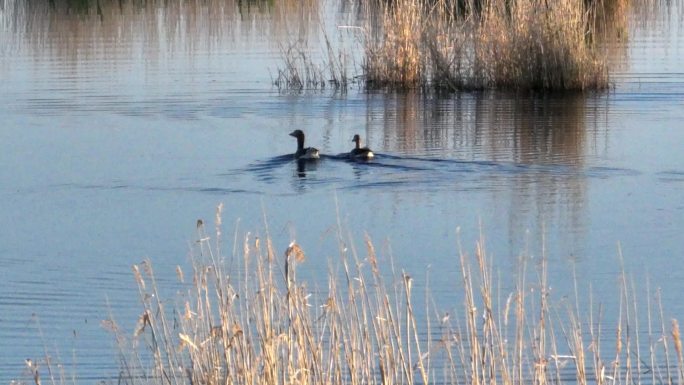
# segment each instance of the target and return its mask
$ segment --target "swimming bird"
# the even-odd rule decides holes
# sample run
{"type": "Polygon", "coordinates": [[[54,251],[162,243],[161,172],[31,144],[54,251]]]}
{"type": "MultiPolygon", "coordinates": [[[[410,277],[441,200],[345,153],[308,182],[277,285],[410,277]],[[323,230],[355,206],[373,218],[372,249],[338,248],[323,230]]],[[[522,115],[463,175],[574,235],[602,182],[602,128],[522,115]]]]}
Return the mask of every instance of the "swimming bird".
{"type": "Polygon", "coordinates": [[[320,158],[319,151],[318,149],[311,147],[304,148],[304,144],[305,136],[301,130],[295,130],[288,135],[292,136],[297,138],[297,150],[294,155],[296,159],[316,159],[320,158]]]}
{"type": "Polygon", "coordinates": [[[366,147],[360,148],[360,137],[357,133],[353,138],[352,141],[355,142],[355,148],[351,150],[349,154],[351,158],[355,159],[368,160],[373,158],[374,154],[370,148],[366,147]]]}

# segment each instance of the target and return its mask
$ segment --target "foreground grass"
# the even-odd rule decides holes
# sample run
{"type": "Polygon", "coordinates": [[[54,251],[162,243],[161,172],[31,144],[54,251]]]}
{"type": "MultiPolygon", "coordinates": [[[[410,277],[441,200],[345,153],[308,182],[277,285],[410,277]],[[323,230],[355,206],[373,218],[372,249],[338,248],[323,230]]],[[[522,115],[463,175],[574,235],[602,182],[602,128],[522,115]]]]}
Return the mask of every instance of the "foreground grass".
{"type": "Polygon", "coordinates": [[[600,314],[594,314],[591,303],[570,302],[555,303],[550,293],[545,260],[532,269],[538,278],[535,282],[526,282],[527,264],[522,263],[513,290],[504,293],[493,282],[494,269],[484,247],[484,238],[477,242],[473,255],[457,249],[460,272],[454,279],[463,299],[451,316],[433,307],[429,293],[421,293],[417,302],[413,279],[407,273],[391,274],[381,266],[370,239],[365,240],[365,251],[357,253],[350,240],[340,236],[341,275],[330,274],[325,290],[312,291],[297,275],[298,266],[309,262],[298,244],[291,242],[284,254],[277,253],[269,237],[246,236],[240,253],[241,268],[231,271],[220,249],[220,219],[215,238],[208,235],[201,220],[193,253],[193,269],[189,277],[178,268],[178,277],[187,290],[172,309],[159,295],[151,262],[133,266],[143,308],[132,340],[112,319],[108,325],[117,336],[121,350],[122,375],[117,382],[131,384],[418,384],[436,383],[478,385],[491,384],[513,385],[558,383],[601,384],[681,383],[683,369],[681,343],[676,319],[666,328],[661,309],[651,316],[652,303],[648,305],[648,342],[640,341],[633,289],[623,277],[618,301],[621,305],[617,323],[607,328],[617,332],[610,336],[604,335],[600,314]],[[416,302],[426,304],[424,309],[416,309],[416,302]],[[579,312],[580,305],[590,311],[579,312]]]}

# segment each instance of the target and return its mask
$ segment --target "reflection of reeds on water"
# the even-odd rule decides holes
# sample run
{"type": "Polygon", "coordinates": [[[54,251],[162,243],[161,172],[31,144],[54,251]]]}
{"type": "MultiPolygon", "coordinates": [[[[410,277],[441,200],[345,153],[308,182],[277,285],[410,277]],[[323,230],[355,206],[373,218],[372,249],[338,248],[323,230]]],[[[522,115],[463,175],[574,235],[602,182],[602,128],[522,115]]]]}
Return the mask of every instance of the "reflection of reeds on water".
{"type": "MultiPolygon", "coordinates": [[[[548,229],[571,229],[577,233],[568,233],[566,238],[581,238],[586,227],[587,195],[591,181],[586,172],[586,161],[605,146],[604,112],[602,107],[593,105],[594,98],[582,93],[526,97],[511,93],[476,92],[447,98],[434,97],[415,93],[376,95],[369,105],[366,124],[369,128],[368,136],[381,145],[379,152],[407,154],[428,154],[440,159],[454,159],[478,162],[492,162],[503,169],[483,167],[477,171],[478,183],[489,187],[499,205],[498,210],[510,218],[509,225],[510,239],[523,239],[527,228],[521,224],[543,222],[548,229]]],[[[457,189],[468,187],[456,176],[453,182],[457,189]]]]}
{"type": "Polygon", "coordinates": [[[579,296],[581,282],[575,282],[575,300],[556,298],[547,277],[547,262],[544,255],[528,273],[529,258],[521,257],[518,271],[505,275],[505,284],[495,279],[496,265],[487,251],[482,237],[471,254],[459,247],[456,251],[458,300],[448,312],[436,308],[430,293],[420,293],[415,283],[421,281],[405,272],[393,278],[368,238],[363,251],[355,249],[353,239],[340,238],[340,274],[331,273],[325,282],[305,282],[297,272],[308,264],[321,262],[293,242],[282,255],[270,239],[247,236],[240,251],[232,256],[241,262],[241,268],[231,270],[217,249],[221,239],[208,236],[200,224],[193,254],[191,278],[179,271],[181,293],[173,310],[160,295],[150,261],[134,267],[142,309],[132,340],[112,319],[105,325],[116,334],[121,351],[121,383],[206,384],[410,384],[420,383],[513,385],[563,383],[619,385],[664,382],[664,368],[669,373],[682,370],[678,325],[673,321],[670,336],[659,304],[647,304],[649,340],[643,339],[643,328],[636,327],[637,303],[633,286],[622,278],[614,296],[604,293],[596,300],[614,302],[620,313],[611,315],[608,325],[600,306],[579,296]],[[327,285],[327,289],[312,291],[307,284],[327,285]]]}
{"type": "Polygon", "coordinates": [[[525,164],[560,164],[580,169],[588,151],[598,145],[591,141],[600,140],[587,134],[602,131],[597,111],[592,111],[586,104],[594,99],[581,93],[539,96],[502,92],[474,92],[455,97],[430,96],[413,93],[397,94],[371,94],[366,123],[372,133],[380,129],[383,139],[383,151],[405,153],[428,153],[436,149],[444,157],[456,156],[467,159],[482,158],[495,161],[525,164]],[[382,114],[382,119],[377,119],[378,114],[382,114]]]}
{"type": "Polygon", "coordinates": [[[649,30],[655,33],[662,33],[662,29],[678,26],[684,21],[684,6],[681,2],[677,1],[647,0],[640,0],[630,2],[630,8],[633,12],[630,21],[634,28],[645,30],[649,30]]]}
{"type": "Polygon", "coordinates": [[[50,53],[61,58],[86,59],[91,55],[98,58],[104,56],[114,62],[123,57],[136,57],[141,51],[147,60],[155,60],[162,56],[173,56],[175,51],[196,52],[210,52],[219,50],[228,43],[249,44],[251,40],[262,41],[269,38],[275,41],[286,32],[288,25],[295,22],[300,25],[302,34],[315,29],[311,26],[318,25],[318,2],[313,0],[299,1],[289,0],[271,1],[209,0],[123,0],[119,1],[103,0],[56,0],[41,2],[18,0],[4,0],[6,12],[0,12],[4,29],[10,33],[2,37],[43,55],[50,53]]]}

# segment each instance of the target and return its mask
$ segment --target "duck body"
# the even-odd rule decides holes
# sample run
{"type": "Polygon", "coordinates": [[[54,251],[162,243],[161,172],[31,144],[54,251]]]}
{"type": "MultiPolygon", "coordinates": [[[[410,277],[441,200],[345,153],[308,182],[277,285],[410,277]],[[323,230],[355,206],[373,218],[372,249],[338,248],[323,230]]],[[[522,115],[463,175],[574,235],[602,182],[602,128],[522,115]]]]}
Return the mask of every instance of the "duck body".
{"type": "Polygon", "coordinates": [[[374,158],[374,154],[372,150],[367,147],[360,147],[360,137],[357,133],[353,138],[352,141],[355,142],[355,147],[350,151],[349,156],[353,159],[364,160],[368,160],[374,158]]]}
{"type": "Polygon", "coordinates": [[[304,160],[311,159],[319,159],[320,155],[319,150],[313,147],[304,147],[304,141],[305,137],[304,133],[300,130],[295,130],[289,134],[297,139],[297,150],[294,155],[295,158],[304,160]]]}

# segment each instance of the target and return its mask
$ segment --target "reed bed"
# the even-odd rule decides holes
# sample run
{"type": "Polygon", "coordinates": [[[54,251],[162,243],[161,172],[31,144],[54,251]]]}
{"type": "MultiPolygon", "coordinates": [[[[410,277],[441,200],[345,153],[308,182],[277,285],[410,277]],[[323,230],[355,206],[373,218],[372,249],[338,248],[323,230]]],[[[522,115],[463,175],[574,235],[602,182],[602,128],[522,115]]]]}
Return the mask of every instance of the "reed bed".
{"type": "MultiPolygon", "coordinates": [[[[489,89],[566,91],[599,90],[609,87],[608,53],[606,39],[625,38],[626,0],[404,0],[372,0],[363,3],[362,26],[356,26],[362,59],[360,78],[364,79],[367,89],[404,90],[412,89],[446,91],[489,89]]],[[[289,56],[285,56],[285,68],[289,67],[289,56]]]]}
{"type": "Polygon", "coordinates": [[[502,89],[575,90],[602,89],[608,87],[608,71],[604,57],[592,38],[597,22],[594,9],[602,4],[580,0],[514,0],[487,0],[479,2],[464,2],[462,7],[456,7],[452,1],[398,0],[390,3],[378,2],[378,6],[383,9],[382,32],[373,34],[376,38],[366,40],[364,74],[370,87],[400,89],[427,88],[444,90],[475,89],[502,89]]]}
{"type": "Polygon", "coordinates": [[[471,254],[458,247],[454,254],[461,271],[453,278],[462,298],[451,315],[437,309],[429,292],[416,293],[415,279],[406,272],[397,273],[382,264],[370,239],[364,239],[364,252],[357,251],[351,239],[340,236],[340,273],[330,273],[325,290],[313,290],[297,275],[303,264],[313,263],[295,241],[280,254],[270,238],[247,235],[241,246],[233,245],[233,255],[241,260],[239,269],[222,254],[219,219],[215,238],[208,235],[202,221],[198,222],[198,238],[193,246],[193,266],[189,276],[178,267],[177,275],[184,289],[172,309],[160,295],[151,261],[132,267],[138,285],[142,310],[132,338],[112,320],[107,324],[119,341],[122,371],[118,384],[426,384],[511,385],[576,383],[581,384],[682,384],[684,367],[678,322],[665,320],[658,301],[648,302],[648,342],[640,333],[633,285],[623,276],[616,300],[620,303],[616,325],[603,326],[601,307],[591,301],[557,301],[550,295],[546,259],[530,268],[523,261],[510,293],[495,285],[496,270],[481,238],[471,254]],[[604,335],[604,328],[615,332],[611,338],[604,335]]]}

